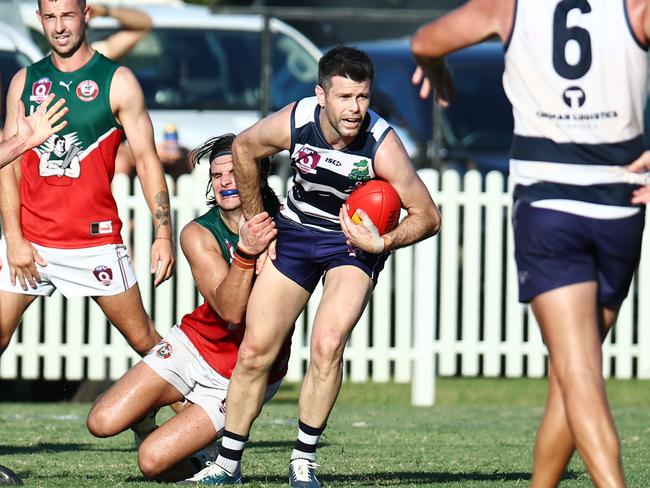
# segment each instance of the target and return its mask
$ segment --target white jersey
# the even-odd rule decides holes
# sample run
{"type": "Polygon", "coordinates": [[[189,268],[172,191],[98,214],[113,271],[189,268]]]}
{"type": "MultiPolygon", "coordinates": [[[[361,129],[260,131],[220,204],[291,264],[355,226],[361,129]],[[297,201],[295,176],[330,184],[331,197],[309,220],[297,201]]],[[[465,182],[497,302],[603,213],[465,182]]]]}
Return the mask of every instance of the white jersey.
{"type": "Polygon", "coordinates": [[[597,218],[618,218],[636,213],[639,209],[630,205],[631,192],[643,183],[643,179],[622,169],[644,151],[643,114],[646,98],[647,66],[646,47],[635,37],[630,24],[625,0],[518,0],[511,38],[506,45],[504,87],[513,108],[514,134],[509,171],[515,183],[515,198],[530,202],[534,205],[597,218]]]}

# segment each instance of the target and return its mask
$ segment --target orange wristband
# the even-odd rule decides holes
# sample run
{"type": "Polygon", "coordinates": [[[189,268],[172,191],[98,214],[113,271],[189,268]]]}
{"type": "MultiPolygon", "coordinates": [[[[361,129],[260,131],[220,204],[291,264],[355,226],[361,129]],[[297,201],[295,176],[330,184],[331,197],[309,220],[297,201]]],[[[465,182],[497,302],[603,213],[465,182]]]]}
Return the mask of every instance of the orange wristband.
{"type": "Polygon", "coordinates": [[[250,262],[246,261],[241,258],[236,254],[235,255],[231,265],[233,265],[242,269],[254,269],[255,265],[255,261],[250,262]]]}

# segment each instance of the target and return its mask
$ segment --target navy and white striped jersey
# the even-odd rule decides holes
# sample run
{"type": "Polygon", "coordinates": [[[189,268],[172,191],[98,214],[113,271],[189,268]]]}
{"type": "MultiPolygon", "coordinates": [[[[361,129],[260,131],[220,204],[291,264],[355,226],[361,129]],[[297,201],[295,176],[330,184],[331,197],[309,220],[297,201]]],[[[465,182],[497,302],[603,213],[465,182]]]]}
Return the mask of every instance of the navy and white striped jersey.
{"type": "Polygon", "coordinates": [[[291,115],[291,144],[290,151],[294,185],[289,192],[286,204],[281,212],[284,216],[303,225],[323,230],[341,231],[338,216],[339,210],[351,192],[361,184],[376,177],[373,163],[376,152],[387,134],[392,128],[387,122],[373,111],[369,110],[361,125],[358,135],[352,144],[342,150],[335,149],[326,141],[319,123],[320,107],[316,97],[309,97],[296,102],[291,115]]]}
{"type": "Polygon", "coordinates": [[[643,153],[643,111],[646,99],[647,67],[646,47],[635,37],[630,24],[625,0],[517,0],[512,36],[506,45],[504,87],[513,107],[515,127],[511,153],[510,172],[515,184],[515,198],[539,207],[554,209],[594,218],[620,218],[636,213],[639,209],[630,205],[631,192],[642,182],[622,168],[643,153]]]}

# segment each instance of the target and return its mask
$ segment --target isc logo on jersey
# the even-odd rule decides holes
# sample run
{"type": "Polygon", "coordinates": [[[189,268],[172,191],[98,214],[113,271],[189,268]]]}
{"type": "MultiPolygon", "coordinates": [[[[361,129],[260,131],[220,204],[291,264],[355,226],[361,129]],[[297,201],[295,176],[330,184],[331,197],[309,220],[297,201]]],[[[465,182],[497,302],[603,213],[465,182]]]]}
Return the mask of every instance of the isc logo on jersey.
{"type": "Polygon", "coordinates": [[[84,80],[79,83],[76,88],[76,94],[78,98],[82,101],[87,102],[94,100],[97,96],[99,92],[99,88],[96,82],[92,80],[84,80]]]}

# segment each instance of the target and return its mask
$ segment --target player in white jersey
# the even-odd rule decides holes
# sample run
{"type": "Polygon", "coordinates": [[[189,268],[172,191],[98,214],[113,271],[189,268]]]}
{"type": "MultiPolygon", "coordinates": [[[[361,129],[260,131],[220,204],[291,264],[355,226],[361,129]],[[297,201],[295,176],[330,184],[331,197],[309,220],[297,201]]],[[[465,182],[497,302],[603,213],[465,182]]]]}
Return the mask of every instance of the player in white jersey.
{"type": "Polygon", "coordinates": [[[632,171],[643,170],[643,110],[646,98],[647,58],[644,25],[648,0],[470,0],[465,5],[418,29],[412,40],[412,50],[419,64],[412,81],[422,85],[420,96],[427,97],[433,87],[443,106],[448,102],[449,80],[442,56],[495,35],[505,44],[504,87],[513,107],[515,125],[510,168],[515,184],[513,219],[521,301],[531,303],[550,354],[549,395],[535,445],[532,487],[557,486],[575,449],[580,453],[596,486],[624,487],[618,437],[606,399],[602,375],[601,342],[615,320],[639,258],[645,204],[650,198],[650,186],[644,186],[646,178],[632,171]]]}

